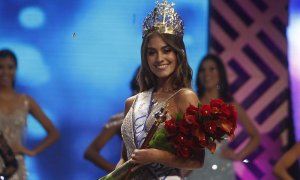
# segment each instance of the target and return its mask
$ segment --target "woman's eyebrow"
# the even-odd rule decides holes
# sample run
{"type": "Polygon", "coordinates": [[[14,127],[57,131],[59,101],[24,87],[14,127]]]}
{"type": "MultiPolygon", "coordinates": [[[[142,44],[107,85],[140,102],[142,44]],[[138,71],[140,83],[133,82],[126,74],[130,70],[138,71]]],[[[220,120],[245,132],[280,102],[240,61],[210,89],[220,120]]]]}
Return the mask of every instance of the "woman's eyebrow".
{"type": "Polygon", "coordinates": [[[148,47],[147,46],[146,51],[156,51],[156,49],[152,47],[148,47]]]}
{"type": "Polygon", "coordinates": [[[162,46],[161,49],[167,48],[171,47],[168,45],[164,45],[166,46],[162,46]]]}
{"type": "MultiPolygon", "coordinates": [[[[170,46],[169,45],[165,45],[161,47],[159,48],[161,49],[170,48],[170,46]]],[[[149,46],[151,47],[147,47],[146,50],[156,50],[156,48],[149,46]]]]}

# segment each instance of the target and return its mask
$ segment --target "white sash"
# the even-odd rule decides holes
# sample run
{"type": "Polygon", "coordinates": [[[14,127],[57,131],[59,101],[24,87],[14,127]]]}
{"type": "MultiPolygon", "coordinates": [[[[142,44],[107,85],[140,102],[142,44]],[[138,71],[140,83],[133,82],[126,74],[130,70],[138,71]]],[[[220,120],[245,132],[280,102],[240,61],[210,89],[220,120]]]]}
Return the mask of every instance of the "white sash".
{"type": "Polygon", "coordinates": [[[140,148],[145,139],[148,132],[146,126],[146,121],[148,118],[151,111],[152,102],[151,104],[152,99],[152,95],[153,89],[150,90],[139,94],[138,95],[135,102],[133,110],[133,118],[132,118],[134,122],[133,123],[135,144],[137,148],[140,148]]]}

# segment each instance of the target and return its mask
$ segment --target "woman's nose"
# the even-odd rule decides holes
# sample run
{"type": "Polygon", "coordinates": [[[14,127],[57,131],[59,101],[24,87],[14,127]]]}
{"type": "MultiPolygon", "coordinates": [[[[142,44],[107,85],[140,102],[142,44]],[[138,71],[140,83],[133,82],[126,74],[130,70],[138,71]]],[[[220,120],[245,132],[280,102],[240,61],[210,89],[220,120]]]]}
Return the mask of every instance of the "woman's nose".
{"type": "Polygon", "coordinates": [[[157,57],[157,61],[159,61],[159,62],[163,61],[163,53],[159,52],[158,53],[157,57]]]}
{"type": "Polygon", "coordinates": [[[7,74],[11,72],[10,71],[8,68],[4,68],[3,71],[3,73],[7,74]]]}

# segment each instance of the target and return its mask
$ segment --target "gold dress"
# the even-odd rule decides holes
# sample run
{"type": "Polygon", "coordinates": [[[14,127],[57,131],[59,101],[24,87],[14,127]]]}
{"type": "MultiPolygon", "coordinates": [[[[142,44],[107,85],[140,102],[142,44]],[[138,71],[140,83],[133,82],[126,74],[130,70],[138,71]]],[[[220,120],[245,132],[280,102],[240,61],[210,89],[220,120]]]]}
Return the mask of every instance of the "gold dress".
{"type": "MultiPolygon", "coordinates": [[[[22,94],[22,102],[16,110],[9,114],[4,113],[0,111],[0,128],[8,144],[12,147],[12,145],[17,144],[21,144],[23,135],[23,132],[25,128],[27,123],[28,105],[28,100],[26,96],[22,94]]],[[[16,157],[18,164],[18,169],[16,173],[9,179],[11,180],[26,180],[27,176],[24,157],[23,155],[16,155],[16,157]]],[[[2,170],[4,162],[0,157],[0,171],[2,170]]]]}

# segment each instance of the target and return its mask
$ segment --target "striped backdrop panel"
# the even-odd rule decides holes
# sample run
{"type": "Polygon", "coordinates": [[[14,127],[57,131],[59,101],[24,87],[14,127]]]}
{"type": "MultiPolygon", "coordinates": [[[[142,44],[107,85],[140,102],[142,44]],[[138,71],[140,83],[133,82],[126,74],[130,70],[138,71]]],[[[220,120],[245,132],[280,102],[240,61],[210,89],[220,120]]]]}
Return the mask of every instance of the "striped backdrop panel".
{"type": "MultiPolygon", "coordinates": [[[[209,24],[210,28],[209,47],[209,52],[215,54],[219,55],[225,64],[230,84],[230,88],[237,102],[242,105],[253,122],[260,132],[262,141],[258,149],[248,157],[249,163],[238,162],[234,165],[236,172],[237,179],[265,179],[275,179],[271,172],[272,166],[280,156],[282,147],[287,144],[287,133],[286,122],[290,119],[288,110],[290,101],[288,96],[289,92],[287,57],[287,44],[286,29],[288,22],[288,0],[280,0],[276,1],[270,0],[211,0],[210,9],[210,17],[209,24]]],[[[235,140],[231,143],[231,147],[238,151],[247,142],[248,136],[242,127],[238,126],[237,132],[235,140]]]]}

